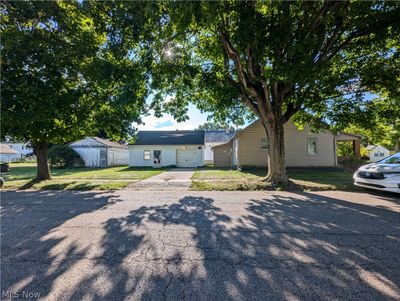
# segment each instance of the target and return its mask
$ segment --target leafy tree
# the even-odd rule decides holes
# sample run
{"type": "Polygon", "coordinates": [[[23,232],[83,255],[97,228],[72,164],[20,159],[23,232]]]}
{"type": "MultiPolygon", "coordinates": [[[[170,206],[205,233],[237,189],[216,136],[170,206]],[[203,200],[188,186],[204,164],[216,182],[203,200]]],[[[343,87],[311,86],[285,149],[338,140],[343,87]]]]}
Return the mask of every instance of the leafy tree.
{"type": "Polygon", "coordinates": [[[336,105],[328,111],[326,113],[334,127],[339,130],[361,134],[364,138],[363,140],[365,144],[378,144],[390,149],[400,150],[400,92],[399,88],[400,84],[400,38],[386,39],[386,44],[382,47],[385,51],[381,52],[380,48],[376,48],[371,51],[364,53],[360,53],[358,60],[354,63],[359,71],[360,77],[358,83],[359,86],[372,93],[365,101],[360,104],[356,102],[352,104],[347,101],[347,105],[336,105]]]}
{"type": "Polygon", "coordinates": [[[50,148],[48,154],[50,163],[52,167],[65,168],[81,167],[85,165],[83,160],[78,153],[67,145],[55,145],[51,147],[50,148]]]}
{"type": "Polygon", "coordinates": [[[106,30],[109,17],[86,2],[70,1],[1,1],[1,33],[2,39],[1,50],[2,56],[1,73],[2,97],[1,104],[2,126],[2,136],[9,136],[22,141],[30,141],[35,148],[38,166],[36,180],[50,179],[50,173],[47,160],[48,154],[49,143],[63,143],[89,135],[96,134],[101,129],[111,138],[121,138],[129,135],[132,121],[139,119],[146,94],[146,78],[144,70],[139,63],[140,56],[130,57],[112,49],[112,35],[106,30]]]}
{"type": "Polygon", "coordinates": [[[353,154],[353,145],[351,141],[346,141],[338,143],[337,148],[337,155],[340,156],[352,156],[353,154]]]}
{"type": "MultiPolygon", "coordinates": [[[[254,1],[234,1],[214,2],[203,1],[199,2],[159,2],[145,29],[156,37],[152,42],[154,59],[152,71],[152,88],[159,93],[154,99],[153,107],[182,116],[189,101],[193,101],[201,110],[214,112],[215,119],[220,120],[244,116],[250,113],[261,120],[269,140],[267,181],[285,185],[288,181],[285,167],[284,126],[296,113],[299,121],[321,120],[338,107],[357,110],[364,104],[363,93],[370,85],[360,80],[371,61],[388,62],[394,54],[389,42],[399,38],[399,2],[369,1],[348,2],[318,1],[299,2],[277,1],[268,2],[254,1]],[[174,101],[167,103],[162,102],[166,95],[174,95],[174,101]]],[[[124,3],[126,13],[131,4],[124,3]]],[[[125,21],[129,19],[129,14],[122,15],[125,21]]],[[[376,81],[369,75],[371,82],[376,81]]]]}
{"type": "Polygon", "coordinates": [[[220,131],[222,130],[235,131],[235,128],[226,124],[222,124],[214,122],[207,122],[203,124],[198,126],[197,130],[214,131],[220,131]]]}

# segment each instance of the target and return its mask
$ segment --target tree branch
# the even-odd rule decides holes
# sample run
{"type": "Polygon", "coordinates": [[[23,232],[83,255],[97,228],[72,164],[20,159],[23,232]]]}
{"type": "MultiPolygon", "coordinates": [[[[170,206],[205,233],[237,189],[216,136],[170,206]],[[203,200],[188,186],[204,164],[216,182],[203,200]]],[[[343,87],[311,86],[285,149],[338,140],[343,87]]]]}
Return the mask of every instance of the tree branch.
{"type": "MultiPolygon", "coordinates": [[[[258,116],[264,120],[268,112],[271,112],[271,104],[266,100],[265,95],[261,95],[256,89],[254,84],[249,79],[244,70],[238,53],[230,42],[227,36],[223,30],[221,30],[220,33],[222,45],[227,55],[233,60],[239,79],[241,86],[242,94],[246,95],[246,99],[243,100],[248,104],[251,103],[251,108],[258,116]],[[257,105],[250,100],[250,103],[247,93],[251,94],[255,97],[257,101],[257,105]],[[256,107],[256,112],[255,109],[255,105],[256,107]]],[[[264,88],[262,86],[262,91],[264,88]]]]}

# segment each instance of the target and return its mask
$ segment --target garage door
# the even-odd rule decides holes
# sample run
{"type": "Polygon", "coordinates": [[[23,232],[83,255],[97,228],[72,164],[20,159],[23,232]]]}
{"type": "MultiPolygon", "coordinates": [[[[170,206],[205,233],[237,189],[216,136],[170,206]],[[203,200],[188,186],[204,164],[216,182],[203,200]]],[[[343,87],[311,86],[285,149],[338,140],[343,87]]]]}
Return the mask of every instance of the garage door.
{"type": "Polygon", "coordinates": [[[177,152],[177,158],[176,163],[177,161],[177,167],[197,167],[197,150],[195,149],[178,149],[177,152]]]}

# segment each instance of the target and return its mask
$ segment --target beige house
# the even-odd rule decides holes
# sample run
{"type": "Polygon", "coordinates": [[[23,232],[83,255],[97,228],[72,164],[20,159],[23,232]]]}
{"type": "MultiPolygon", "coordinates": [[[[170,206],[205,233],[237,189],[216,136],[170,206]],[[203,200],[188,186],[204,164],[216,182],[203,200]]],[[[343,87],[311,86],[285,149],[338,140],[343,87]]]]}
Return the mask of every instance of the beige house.
{"type": "MultiPolygon", "coordinates": [[[[287,167],[328,167],[337,165],[336,146],[338,141],[358,141],[353,144],[359,147],[360,137],[353,135],[344,134],[336,135],[329,131],[313,133],[308,125],[304,125],[303,129],[299,129],[290,121],[284,125],[285,136],[284,139],[285,146],[286,162],[287,167]]],[[[237,132],[234,137],[224,144],[214,147],[214,166],[219,167],[242,167],[246,166],[263,167],[267,166],[267,160],[268,140],[264,129],[260,121],[256,121],[245,128],[237,132]]],[[[359,150],[355,150],[355,154],[359,154],[359,150]]]]}

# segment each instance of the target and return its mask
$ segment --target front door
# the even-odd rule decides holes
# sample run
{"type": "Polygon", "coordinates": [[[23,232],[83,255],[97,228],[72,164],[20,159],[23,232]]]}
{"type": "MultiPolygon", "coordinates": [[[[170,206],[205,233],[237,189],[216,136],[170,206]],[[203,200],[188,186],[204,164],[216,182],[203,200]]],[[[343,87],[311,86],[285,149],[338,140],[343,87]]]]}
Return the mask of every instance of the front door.
{"type": "Polygon", "coordinates": [[[161,150],[154,150],[153,153],[153,167],[159,167],[163,166],[161,164],[161,150]]]}

